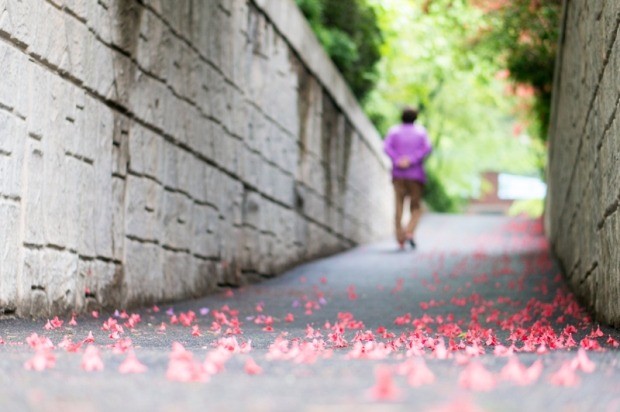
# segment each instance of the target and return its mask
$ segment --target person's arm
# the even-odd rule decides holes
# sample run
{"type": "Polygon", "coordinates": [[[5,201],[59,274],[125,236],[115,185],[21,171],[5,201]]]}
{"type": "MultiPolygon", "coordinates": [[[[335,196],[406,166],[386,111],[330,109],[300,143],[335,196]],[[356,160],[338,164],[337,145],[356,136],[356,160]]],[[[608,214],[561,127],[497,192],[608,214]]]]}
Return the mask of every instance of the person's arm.
{"type": "Polygon", "coordinates": [[[390,130],[385,140],[384,145],[384,149],[386,153],[390,158],[394,167],[396,168],[405,169],[411,166],[411,158],[410,156],[399,153],[395,146],[395,140],[393,130],[390,130]]]}
{"type": "Polygon", "coordinates": [[[422,139],[422,143],[411,156],[411,162],[414,164],[423,162],[427,156],[431,153],[432,149],[429,138],[425,130],[422,139]]]}
{"type": "Polygon", "coordinates": [[[392,130],[390,130],[387,135],[384,141],[384,150],[385,152],[391,160],[393,164],[396,164],[398,154],[394,146],[394,135],[392,130]]]}

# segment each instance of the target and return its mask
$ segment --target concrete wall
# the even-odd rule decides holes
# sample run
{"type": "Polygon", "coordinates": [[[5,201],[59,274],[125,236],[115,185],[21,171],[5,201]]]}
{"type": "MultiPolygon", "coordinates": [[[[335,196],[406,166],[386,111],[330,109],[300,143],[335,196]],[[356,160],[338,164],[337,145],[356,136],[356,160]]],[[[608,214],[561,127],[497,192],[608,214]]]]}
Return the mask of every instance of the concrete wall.
{"type": "Polygon", "coordinates": [[[620,326],[620,116],[617,109],[620,99],[620,40],[618,34],[620,19],[620,1],[582,1],[570,0],[565,2],[563,33],[556,71],[553,112],[551,123],[549,173],[548,226],[552,245],[573,288],[594,311],[601,320],[620,326]]]}
{"type": "Polygon", "coordinates": [[[207,294],[219,285],[236,285],[276,274],[296,263],[374,239],[390,232],[392,199],[387,164],[381,152],[380,140],[291,0],[247,0],[0,0],[0,312],[39,316],[103,306],[112,308],[207,294]]]}

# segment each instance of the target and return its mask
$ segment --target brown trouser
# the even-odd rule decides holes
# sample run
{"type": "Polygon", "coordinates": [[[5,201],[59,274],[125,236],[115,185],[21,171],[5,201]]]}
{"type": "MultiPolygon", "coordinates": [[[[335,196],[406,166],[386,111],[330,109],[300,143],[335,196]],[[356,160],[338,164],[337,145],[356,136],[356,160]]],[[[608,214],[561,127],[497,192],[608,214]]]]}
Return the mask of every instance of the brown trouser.
{"type": "Polygon", "coordinates": [[[420,203],[421,201],[423,185],[418,181],[406,179],[398,179],[394,178],[393,182],[395,194],[395,204],[396,208],[395,219],[395,224],[397,241],[402,244],[406,239],[411,238],[420,219],[422,213],[420,203]],[[405,200],[407,198],[409,198],[410,213],[410,218],[404,230],[401,224],[405,200]]]}

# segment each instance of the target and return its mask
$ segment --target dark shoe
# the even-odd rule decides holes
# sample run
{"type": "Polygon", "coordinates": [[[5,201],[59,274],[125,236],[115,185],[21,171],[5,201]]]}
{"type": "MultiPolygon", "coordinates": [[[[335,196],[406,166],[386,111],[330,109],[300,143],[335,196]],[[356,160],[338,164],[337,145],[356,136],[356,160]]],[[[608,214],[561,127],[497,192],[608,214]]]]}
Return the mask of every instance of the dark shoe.
{"type": "Polygon", "coordinates": [[[414,249],[416,248],[416,244],[414,240],[411,238],[409,239],[408,240],[408,241],[411,247],[414,249]]]}

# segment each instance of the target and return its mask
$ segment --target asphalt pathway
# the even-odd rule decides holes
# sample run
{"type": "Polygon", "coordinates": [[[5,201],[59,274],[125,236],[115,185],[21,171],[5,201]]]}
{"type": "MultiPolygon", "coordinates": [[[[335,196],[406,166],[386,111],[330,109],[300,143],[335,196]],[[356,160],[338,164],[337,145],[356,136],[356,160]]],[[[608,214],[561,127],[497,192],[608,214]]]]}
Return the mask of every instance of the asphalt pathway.
{"type": "Polygon", "coordinates": [[[399,251],[392,240],[363,246],[342,254],[302,265],[275,279],[196,300],[112,313],[93,313],[71,318],[38,320],[0,319],[0,405],[2,411],[258,411],[354,411],[379,410],[454,411],[620,411],[620,372],[617,331],[596,324],[573,297],[550,254],[539,221],[503,217],[425,215],[419,228],[417,250],[399,251]]]}

